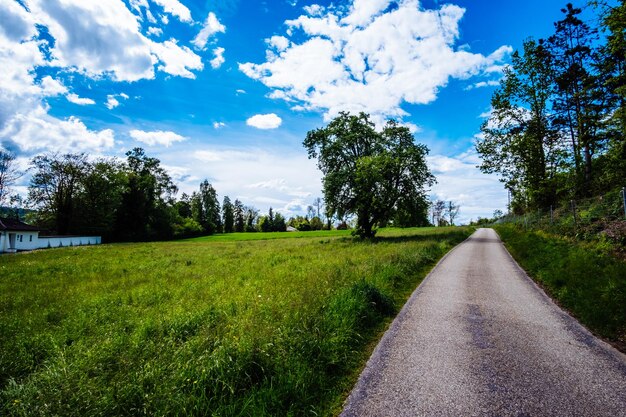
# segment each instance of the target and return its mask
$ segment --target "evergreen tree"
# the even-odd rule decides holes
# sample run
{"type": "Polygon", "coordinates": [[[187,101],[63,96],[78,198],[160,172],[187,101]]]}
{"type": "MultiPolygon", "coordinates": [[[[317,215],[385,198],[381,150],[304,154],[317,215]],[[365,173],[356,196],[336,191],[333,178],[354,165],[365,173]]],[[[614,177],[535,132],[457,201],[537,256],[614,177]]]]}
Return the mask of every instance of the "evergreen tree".
{"type": "Polygon", "coordinates": [[[580,19],[581,10],[568,3],[562,11],[565,15],[563,19],[555,23],[555,34],[549,38],[549,43],[555,70],[555,83],[557,95],[553,106],[559,116],[556,120],[562,131],[568,134],[573,158],[575,175],[575,193],[581,195],[590,195],[593,176],[592,171],[594,155],[602,150],[604,143],[602,133],[602,113],[606,106],[605,98],[602,92],[600,80],[594,70],[597,66],[597,52],[594,48],[597,38],[597,31],[592,29],[580,19]]]}
{"type": "Polygon", "coordinates": [[[243,204],[240,200],[236,199],[233,206],[234,216],[234,226],[235,232],[245,232],[245,212],[243,204]]]}
{"type": "Polygon", "coordinates": [[[224,196],[222,207],[223,221],[223,225],[224,233],[232,233],[234,230],[234,208],[228,196],[224,196]]]}
{"type": "Polygon", "coordinates": [[[208,234],[222,233],[221,211],[216,191],[206,178],[200,185],[198,195],[200,202],[198,209],[199,209],[200,213],[199,219],[196,219],[202,226],[205,232],[208,234]]]}

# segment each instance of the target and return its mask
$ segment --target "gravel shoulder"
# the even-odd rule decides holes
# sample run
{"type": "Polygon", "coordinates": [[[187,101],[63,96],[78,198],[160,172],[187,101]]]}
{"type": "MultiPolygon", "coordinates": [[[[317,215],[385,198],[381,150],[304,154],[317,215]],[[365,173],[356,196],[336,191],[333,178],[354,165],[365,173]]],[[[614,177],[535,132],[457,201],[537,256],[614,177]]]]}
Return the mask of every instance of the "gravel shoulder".
{"type": "Polygon", "coordinates": [[[344,406],[341,416],[446,416],[457,415],[480,416],[486,415],[511,416],[626,416],[626,356],[595,337],[570,316],[553,303],[530,279],[507,252],[496,233],[490,229],[479,229],[467,240],[444,257],[413,294],[380,342],[344,406]]]}

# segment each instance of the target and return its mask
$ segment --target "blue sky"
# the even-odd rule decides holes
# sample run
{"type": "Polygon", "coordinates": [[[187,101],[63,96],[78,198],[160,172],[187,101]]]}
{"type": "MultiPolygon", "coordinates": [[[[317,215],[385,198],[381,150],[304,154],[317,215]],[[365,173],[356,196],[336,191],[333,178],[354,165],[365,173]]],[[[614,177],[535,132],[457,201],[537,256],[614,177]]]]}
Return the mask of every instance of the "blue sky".
{"type": "MultiPolygon", "coordinates": [[[[222,198],[225,194],[265,211],[271,206],[289,216],[304,211],[314,198],[321,195],[321,176],[301,145],[307,131],[322,126],[340,110],[368,111],[378,123],[395,116],[413,130],[417,141],[430,147],[429,163],[439,182],[432,190],[433,197],[460,203],[462,221],[491,215],[495,209],[505,209],[507,196],[497,178],[480,174],[473,143],[504,65],[526,37],[549,37],[565,2],[548,0],[520,2],[383,0],[318,1],[288,0],[258,1],[222,0],[0,0],[0,66],[7,70],[0,74],[0,144],[16,152],[24,167],[32,156],[45,152],[86,152],[94,156],[123,156],[124,152],[138,145],[162,161],[183,192],[191,193],[205,177],[211,181],[222,198]]],[[[16,189],[24,193],[28,177],[16,189]]]]}

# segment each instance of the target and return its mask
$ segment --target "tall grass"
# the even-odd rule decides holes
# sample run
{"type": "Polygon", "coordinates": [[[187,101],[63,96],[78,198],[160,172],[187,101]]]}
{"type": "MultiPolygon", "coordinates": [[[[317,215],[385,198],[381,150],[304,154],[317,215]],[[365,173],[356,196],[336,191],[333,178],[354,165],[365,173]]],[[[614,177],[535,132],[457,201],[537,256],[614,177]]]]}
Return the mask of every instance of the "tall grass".
{"type": "Polygon", "coordinates": [[[601,243],[583,242],[550,234],[542,231],[529,231],[513,225],[500,225],[495,227],[511,253],[524,269],[545,288],[547,292],[584,324],[598,334],[615,341],[623,351],[626,346],[626,262],[616,259],[601,243]]]}
{"type": "Polygon", "coordinates": [[[368,349],[430,267],[453,246],[468,236],[468,228],[383,231],[374,243],[327,237],[254,241],[197,241],[110,245],[56,249],[0,257],[0,415],[32,416],[191,415],[195,416],[330,415],[336,411],[367,357],[368,349]]]}

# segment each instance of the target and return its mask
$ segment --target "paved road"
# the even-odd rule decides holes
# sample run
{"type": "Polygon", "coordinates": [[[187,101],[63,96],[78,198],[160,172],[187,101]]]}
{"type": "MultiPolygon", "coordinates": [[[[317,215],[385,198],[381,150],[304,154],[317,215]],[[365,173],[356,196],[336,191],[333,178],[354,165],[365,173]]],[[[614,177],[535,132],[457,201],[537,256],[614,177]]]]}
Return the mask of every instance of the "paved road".
{"type": "Polygon", "coordinates": [[[346,403],[341,416],[626,416],[626,356],[596,338],[560,309],[529,279],[510,256],[493,230],[481,228],[444,258],[414,293],[379,344],[346,403]]]}

